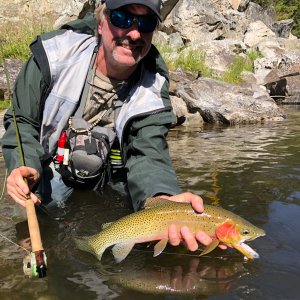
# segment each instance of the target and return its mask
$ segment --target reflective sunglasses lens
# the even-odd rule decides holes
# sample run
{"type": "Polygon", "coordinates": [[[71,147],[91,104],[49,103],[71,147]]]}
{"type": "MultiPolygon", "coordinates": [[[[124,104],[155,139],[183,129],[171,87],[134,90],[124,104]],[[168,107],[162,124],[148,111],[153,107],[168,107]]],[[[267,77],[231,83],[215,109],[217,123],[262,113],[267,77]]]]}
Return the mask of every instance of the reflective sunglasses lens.
{"type": "Polygon", "coordinates": [[[138,30],[143,33],[149,33],[154,31],[156,27],[158,22],[157,17],[153,15],[137,16],[123,12],[124,11],[112,10],[110,14],[110,20],[113,25],[120,28],[127,29],[131,27],[135,19],[136,21],[137,19],[138,26],[138,30]]]}
{"type": "Polygon", "coordinates": [[[138,23],[138,27],[139,31],[145,33],[149,33],[154,31],[157,25],[157,18],[156,16],[148,15],[149,16],[145,16],[137,17],[138,23]]]}
{"type": "Polygon", "coordinates": [[[123,12],[122,11],[112,10],[110,16],[110,20],[113,25],[120,28],[124,28],[126,29],[130,27],[132,25],[133,21],[133,17],[131,17],[127,15],[123,12]]]}

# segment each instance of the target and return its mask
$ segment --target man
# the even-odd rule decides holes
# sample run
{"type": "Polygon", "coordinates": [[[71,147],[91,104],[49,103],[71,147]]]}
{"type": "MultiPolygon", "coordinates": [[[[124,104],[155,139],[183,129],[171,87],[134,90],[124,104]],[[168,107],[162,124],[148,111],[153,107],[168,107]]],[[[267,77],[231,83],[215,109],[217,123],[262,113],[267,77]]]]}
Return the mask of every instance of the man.
{"type": "MultiPolygon", "coordinates": [[[[31,45],[32,55],[21,71],[15,85],[13,99],[19,129],[22,141],[26,167],[20,165],[11,110],[5,115],[5,124],[6,132],[2,142],[3,152],[9,173],[7,181],[7,191],[14,201],[25,206],[26,196],[29,192],[32,200],[38,205],[42,204],[49,206],[65,201],[75,188],[70,184],[66,184],[67,178],[61,175],[61,162],[56,153],[66,128],[75,135],[82,129],[74,129],[72,117],[82,109],[80,115],[90,127],[86,131],[90,145],[92,140],[90,135],[94,127],[113,128],[116,134],[127,176],[128,192],[135,210],[142,209],[148,197],[159,196],[175,201],[190,202],[196,211],[203,212],[203,203],[200,197],[191,193],[180,193],[176,176],[171,164],[166,139],[168,129],[174,120],[168,93],[168,76],[163,62],[157,51],[151,43],[154,31],[160,18],[160,0],[136,1],[105,0],[96,11],[98,37],[91,35],[89,30],[82,30],[82,26],[75,22],[58,31],[40,36],[31,45]],[[28,189],[36,188],[40,198],[28,189]],[[29,187],[24,183],[23,178],[28,178],[29,187]]],[[[188,249],[194,251],[198,248],[197,241],[207,246],[212,239],[203,232],[192,235],[187,227],[182,227],[178,233],[174,224],[169,227],[169,242],[173,245],[178,245],[183,239],[188,249]]],[[[80,174],[89,170],[80,170],[80,174]]]]}

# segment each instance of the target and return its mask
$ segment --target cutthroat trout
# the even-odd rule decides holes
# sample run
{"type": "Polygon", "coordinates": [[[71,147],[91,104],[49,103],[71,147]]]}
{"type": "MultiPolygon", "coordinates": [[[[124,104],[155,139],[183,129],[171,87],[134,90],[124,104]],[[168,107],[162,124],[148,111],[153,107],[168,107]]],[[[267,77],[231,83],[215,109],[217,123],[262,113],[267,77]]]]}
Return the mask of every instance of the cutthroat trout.
{"type": "Polygon", "coordinates": [[[213,242],[202,251],[201,255],[209,253],[217,247],[220,242],[236,249],[249,259],[259,258],[259,254],[243,242],[250,241],[265,234],[264,230],[260,229],[244,219],[235,214],[220,207],[205,205],[202,213],[195,212],[190,203],[182,203],[156,198],[143,210],[127,215],[116,221],[108,224],[97,234],[87,237],[76,237],[75,241],[79,249],[92,253],[101,261],[102,255],[107,248],[113,245],[112,252],[117,263],[120,262],[126,258],[136,243],[140,243],[158,240],[157,244],[154,247],[154,256],[159,255],[165,248],[168,242],[168,229],[171,224],[175,224],[179,230],[183,226],[187,226],[193,235],[199,231],[203,231],[213,238],[213,242]]]}

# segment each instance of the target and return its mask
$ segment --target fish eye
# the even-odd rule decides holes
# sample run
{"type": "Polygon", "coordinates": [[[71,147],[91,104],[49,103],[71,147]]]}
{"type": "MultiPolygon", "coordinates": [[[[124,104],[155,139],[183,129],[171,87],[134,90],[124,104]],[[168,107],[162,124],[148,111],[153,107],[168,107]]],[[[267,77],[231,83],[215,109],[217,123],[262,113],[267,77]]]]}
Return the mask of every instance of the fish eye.
{"type": "Polygon", "coordinates": [[[247,235],[251,233],[250,232],[248,229],[242,229],[241,232],[243,235],[247,235]]]}

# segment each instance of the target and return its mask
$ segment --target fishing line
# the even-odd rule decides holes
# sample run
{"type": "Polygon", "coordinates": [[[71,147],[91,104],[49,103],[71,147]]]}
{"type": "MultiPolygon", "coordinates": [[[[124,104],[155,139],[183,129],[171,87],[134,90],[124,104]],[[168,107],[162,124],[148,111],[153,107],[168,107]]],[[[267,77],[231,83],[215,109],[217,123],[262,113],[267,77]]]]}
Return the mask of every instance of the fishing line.
{"type": "Polygon", "coordinates": [[[2,234],[0,232],[0,236],[4,239],[11,243],[19,248],[21,248],[27,252],[29,255],[30,253],[30,251],[24,247],[14,242],[2,234]]]}

